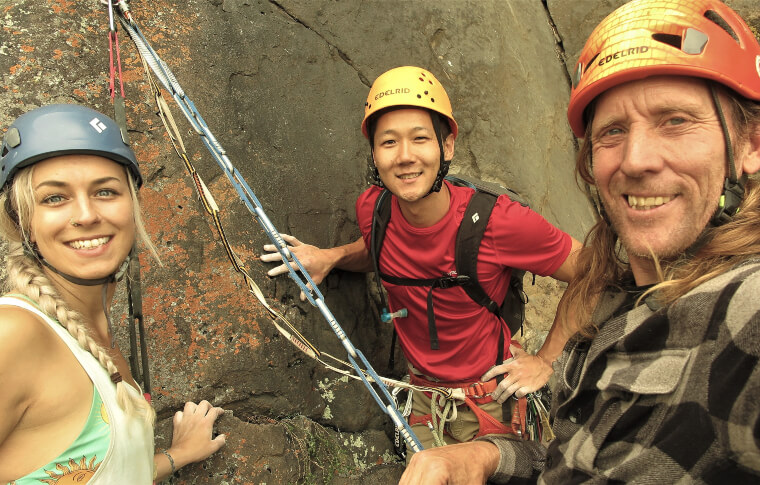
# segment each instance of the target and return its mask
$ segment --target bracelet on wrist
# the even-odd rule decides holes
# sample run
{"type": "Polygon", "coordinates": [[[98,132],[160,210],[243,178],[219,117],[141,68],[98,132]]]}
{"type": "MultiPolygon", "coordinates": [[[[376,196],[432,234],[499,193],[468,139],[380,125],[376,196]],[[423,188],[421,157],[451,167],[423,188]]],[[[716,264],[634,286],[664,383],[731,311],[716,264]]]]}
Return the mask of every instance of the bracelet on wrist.
{"type": "Polygon", "coordinates": [[[170,475],[174,475],[176,471],[175,463],[173,457],[169,454],[167,450],[162,450],[162,452],[168,459],[170,464],[171,470],[170,475]]]}

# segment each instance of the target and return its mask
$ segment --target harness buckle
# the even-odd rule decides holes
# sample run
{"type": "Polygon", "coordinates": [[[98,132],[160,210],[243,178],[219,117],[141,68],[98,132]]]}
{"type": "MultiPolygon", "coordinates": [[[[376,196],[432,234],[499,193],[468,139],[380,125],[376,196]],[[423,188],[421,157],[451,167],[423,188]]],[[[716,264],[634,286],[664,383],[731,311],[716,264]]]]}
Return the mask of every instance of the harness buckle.
{"type": "Polygon", "coordinates": [[[476,399],[480,399],[486,397],[488,393],[484,386],[483,382],[473,382],[470,386],[466,388],[465,393],[468,397],[476,399]]]}

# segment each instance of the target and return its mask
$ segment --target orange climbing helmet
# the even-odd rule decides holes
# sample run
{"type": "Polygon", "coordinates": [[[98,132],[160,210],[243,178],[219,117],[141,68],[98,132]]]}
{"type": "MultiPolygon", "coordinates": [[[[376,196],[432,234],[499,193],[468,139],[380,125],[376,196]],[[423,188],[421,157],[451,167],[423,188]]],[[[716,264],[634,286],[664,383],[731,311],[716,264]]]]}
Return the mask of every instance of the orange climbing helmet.
{"type": "Polygon", "coordinates": [[[458,127],[453,115],[451,104],[448,95],[443,87],[433,74],[422,68],[411,66],[402,66],[387,71],[379,76],[372,85],[365,106],[365,114],[361,126],[362,133],[368,138],[367,122],[372,115],[386,108],[400,106],[406,106],[424,108],[437,112],[447,118],[454,138],[458,135],[458,127]]]}
{"type": "Polygon", "coordinates": [[[568,111],[568,120],[575,135],[582,138],[585,134],[584,110],[599,94],[617,85],[654,75],[678,75],[704,78],[723,84],[749,99],[760,100],[760,46],[748,26],[738,14],[718,0],[633,0],[614,11],[596,27],[586,42],[572,76],[572,88],[568,111]]]}

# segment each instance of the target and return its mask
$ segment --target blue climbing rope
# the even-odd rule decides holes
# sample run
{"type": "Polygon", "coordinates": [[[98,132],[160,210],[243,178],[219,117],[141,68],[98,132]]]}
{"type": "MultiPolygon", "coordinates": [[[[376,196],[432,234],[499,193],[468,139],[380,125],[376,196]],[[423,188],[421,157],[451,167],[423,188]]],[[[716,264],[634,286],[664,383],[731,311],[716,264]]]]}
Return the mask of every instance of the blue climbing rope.
{"type": "Polygon", "coordinates": [[[241,200],[262,228],[279,253],[288,270],[289,276],[306,296],[309,302],[318,309],[340,341],[347,352],[348,360],[379,406],[390,418],[410,448],[415,451],[422,451],[422,445],[397,407],[394,400],[383,381],[362,353],[353,344],[347,336],[326,304],[323,296],[307,271],[295,255],[288,250],[287,245],[265,213],[258,199],[244,178],[231,162],[222,146],[214,136],[194,104],[186,94],[167,65],[152,48],[132,17],[128,6],[125,0],[120,0],[114,5],[121,23],[133,41],[140,55],[166,91],[170,93],[174,100],[236,190],[241,200]]]}

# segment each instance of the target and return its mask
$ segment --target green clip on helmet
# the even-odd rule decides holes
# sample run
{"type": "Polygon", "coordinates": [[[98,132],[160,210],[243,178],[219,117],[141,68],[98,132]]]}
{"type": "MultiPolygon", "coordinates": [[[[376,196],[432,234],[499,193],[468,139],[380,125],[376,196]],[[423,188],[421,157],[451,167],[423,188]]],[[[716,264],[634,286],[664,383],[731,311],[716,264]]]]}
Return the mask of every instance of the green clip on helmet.
{"type": "Polygon", "coordinates": [[[97,111],[83,106],[70,104],[54,104],[38,108],[19,116],[9,128],[3,140],[0,152],[0,189],[5,189],[19,169],[49,158],[70,154],[85,154],[101,156],[126,166],[129,170],[138,188],[142,185],[142,179],[134,152],[123,139],[119,126],[113,119],[97,111]]]}

